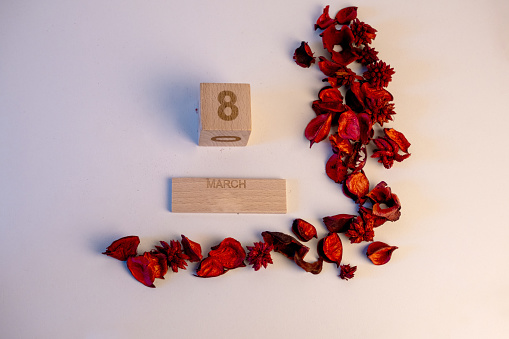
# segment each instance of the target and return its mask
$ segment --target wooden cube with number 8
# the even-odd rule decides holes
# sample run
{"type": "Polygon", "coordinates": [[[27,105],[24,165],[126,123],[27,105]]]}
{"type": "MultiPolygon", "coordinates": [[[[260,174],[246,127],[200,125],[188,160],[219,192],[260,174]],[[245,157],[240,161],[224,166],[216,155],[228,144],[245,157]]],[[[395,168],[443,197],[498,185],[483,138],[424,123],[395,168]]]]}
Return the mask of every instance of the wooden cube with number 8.
{"type": "Polygon", "coordinates": [[[199,146],[246,146],[251,132],[251,117],[250,84],[215,83],[200,83],[200,127],[199,146]]]}

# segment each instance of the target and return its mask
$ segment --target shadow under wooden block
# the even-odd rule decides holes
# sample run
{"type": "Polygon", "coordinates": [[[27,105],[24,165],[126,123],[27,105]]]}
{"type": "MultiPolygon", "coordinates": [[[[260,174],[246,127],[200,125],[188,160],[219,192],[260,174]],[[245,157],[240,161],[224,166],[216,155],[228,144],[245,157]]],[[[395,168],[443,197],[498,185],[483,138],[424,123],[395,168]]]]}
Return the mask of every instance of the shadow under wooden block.
{"type": "Polygon", "coordinates": [[[251,109],[250,88],[250,84],[212,83],[200,83],[200,129],[199,146],[246,146],[251,132],[251,109]]]}

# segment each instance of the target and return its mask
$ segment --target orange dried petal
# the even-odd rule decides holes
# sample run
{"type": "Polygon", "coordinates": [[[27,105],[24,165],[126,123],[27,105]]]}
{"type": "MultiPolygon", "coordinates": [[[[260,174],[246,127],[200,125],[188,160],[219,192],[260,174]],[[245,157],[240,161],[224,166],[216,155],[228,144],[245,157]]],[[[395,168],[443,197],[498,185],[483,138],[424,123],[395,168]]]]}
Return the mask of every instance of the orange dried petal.
{"type": "Polygon", "coordinates": [[[338,268],[342,260],[343,248],[342,243],[340,238],[337,233],[331,233],[326,237],[319,242],[319,253],[323,255],[325,260],[329,262],[335,262],[338,268]]]}
{"type": "Polygon", "coordinates": [[[302,219],[295,219],[292,225],[292,230],[299,240],[306,242],[310,240],[314,237],[315,238],[317,238],[317,233],[316,229],[313,225],[306,221],[302,219]]]}
{"type": "Polygon", "coordinates": [[[325,139],[329,134],[331,126],[332,118],[332,113],[324,113],[326,114],[321,114],[316,117],[310,121],[305,130],[305,136],[310,142],[310,147],[315,143],[317,143],[325,139]]]}
{"type": "Polygon", "coordinates": [[[399,247],[394,246],[390,246],[387,244],[379,241],[371,243],[368,247],[366,254],[373,264],[378,265],[382,265],[387,263],[391,258],[393,251],[399,247]]]}
{"type": "Polygon", "coordinates": [[[212,277],[216,277],[226,273],[226,271],[221,263],[213,257],[207,257],[200,262],[196,275],[199,277],[203,277],[205,278],[212,277]]]}
{"type": "Polygon", "coordinates": [[[212,249],[207,256],[214,257],[224,268],[229,269],[233,269],[239,267],[245,267],[244,259],[246,258],[246,253],[242,246],[240,242],[233,238],[225,238],[219,245],[212,247],[212,249]]]}

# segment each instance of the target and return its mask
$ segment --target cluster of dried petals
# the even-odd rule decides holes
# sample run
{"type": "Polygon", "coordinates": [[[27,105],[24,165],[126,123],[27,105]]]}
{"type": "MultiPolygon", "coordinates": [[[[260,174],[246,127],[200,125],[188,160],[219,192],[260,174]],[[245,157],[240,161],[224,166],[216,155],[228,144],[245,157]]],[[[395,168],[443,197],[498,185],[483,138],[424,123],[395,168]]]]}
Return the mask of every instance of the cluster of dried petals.
{"type": "Polygon", "coordinates": [[[382,87],[387,87],[389,83],[392,79],[392,75],[395,73],[393,68],[392,68],[383,61],[378,60],[377,62],[371,63],[367,65],[367,71],[362,76],[372,85],[379,89],[384,88],[382,87]]]}
{"type": "Polygon", "coordinates": [[[406,138],[402,133],[392,129],[384,128],[385,137],[379,137],[373,140],[377,148],[374,151],[371,157],[375,158],[379,158],[378,162],[382,163],[385,168],[390,169],[393,165],[394,161],[400,162],[406,159],[411,155],[408,152],[408,148],[410,144],[406,138]],[[404,153],[402,154],[399,153],[400,149],[404,153]]]}
{"type": "Polygon", "coordinates": [[[178,272],[178,268],[186,270],[187,262],[197,258],[201,258],[201,246],[182,235],[182,242],[185,243],[183,250],[179,241],[171,240],[169,245],[166,241],[160,241],[161,246],[155,246],[154,250],[138,255],[136,250],[141,240],[136,236],[132,236],[124,237],[114,241],[103,254],[122,260],[127,262],[127,266],[134,278],[146,286],[153,288],[155,287],[154,282],[156,278],[163,279],[171,266],[173,272],[178,272]]]}
{"type": "Polygon", "coordinates": [[[246,258],[246,253],[240,242],[233,238],[229,237],[224,239],[221,243],[211,248],[211,250],[206,258],[201,261],[197,270],[196,275],[199,277],[216,277],[221,275],[232,269],[240,267],[245,267],[244,259],[246,258]]]}
{"type": "Polygon", "coordinates": [[[344,264],[346,265],[341,265],[340,278],[346,280],[352,279],[354,276],[355,271],[356,273],[357,267],[358,266],[352,266],[349,264],[344,264]]]}
{"type": "Polygon", "coordinates": [[[267,243],[263,242],[255,242],[253,246],[247,246],[248,252],[246,259],[251,266],[252,264],[253,269],[257,272],[262,266],[266,269],[268,264],[273,264],[272,258],[270,253],[273,249],[273,246],[267,243]]]}

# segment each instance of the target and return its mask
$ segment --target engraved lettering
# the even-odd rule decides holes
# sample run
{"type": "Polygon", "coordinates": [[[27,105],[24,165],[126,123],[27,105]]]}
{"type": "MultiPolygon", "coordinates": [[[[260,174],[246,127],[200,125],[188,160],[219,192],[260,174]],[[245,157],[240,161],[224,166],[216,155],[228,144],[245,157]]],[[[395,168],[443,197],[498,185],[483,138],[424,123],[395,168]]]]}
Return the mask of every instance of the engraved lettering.
{"type": "Polygon", "coordinates": [[[243,185],[243,188],[246,188],[246,180],[239,180],[239,188],[242,188],[243,185]]]}
{"type": "Polygon", "coordinates": [[[218,188],[225,189],[239,189],[246,188],[246,180],[244,179],[241,180],[237,179],[211,179],[207,178],[207,188],[211,188],[218,189],[218,188]]]}
{"type": "Polygon", "coordinates": [[[230,184],[230,180],[224,180],[224,188],[229,187],[227,188],[231,188],[230,184]]]}
{"type": "Polygon", "coordinates": [[[236,179],[232,180],[231,181],[231,187],[233,188],[237,188],[239,187],[238,180],[234,180],[236,179]]]}
{"type": "Polygon", "coordinates": [[[237,100],[237,96],[234,92],[227,90],[223,90],[218,95],[218,100],[221,105],[218,108],[218,115],[222,120],[229,121],[236,119],[239,113],[239,109],[235,104],[237,100]],[[229,107],[231,112],[228,116],[225,112],[225,108],[229,107]],[[226,97],[230,97],[228,101],[225,100],[226,97]]]}
{"type": "Polygon", "coordinates": [[[212,179],[212,181],[209,181],[211,180],[207,178],[207,188],[215,188],[216,183],[215,179],[212,179]]]}
{"type": "Polygon", "coordinates": [[[216,188],[224,188],[223,184],[221,180],[218,180],[217,183],[216,188]]]}

